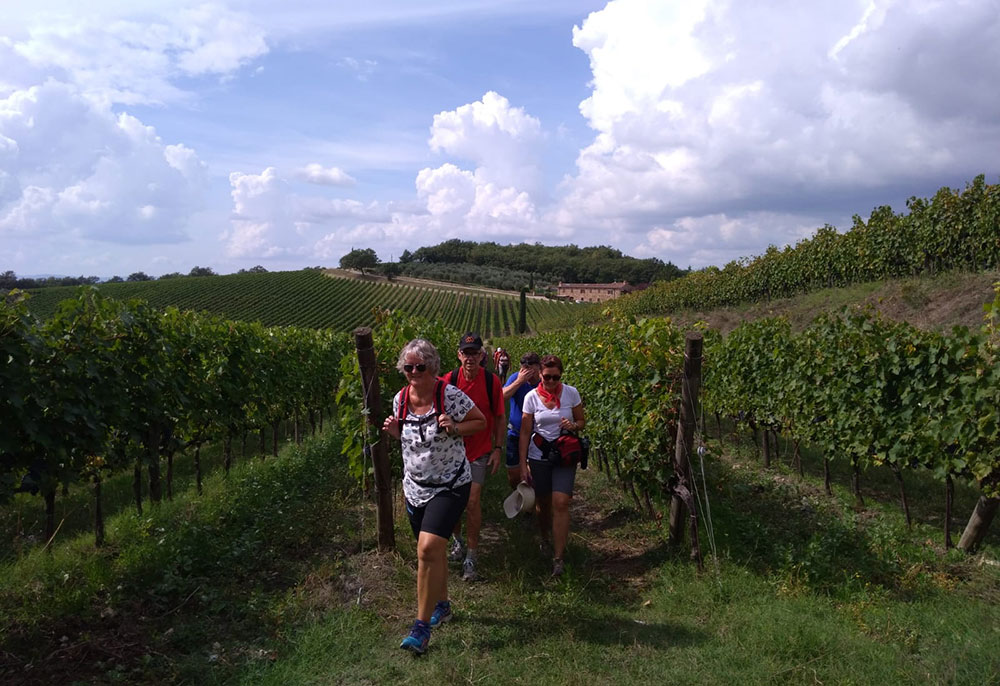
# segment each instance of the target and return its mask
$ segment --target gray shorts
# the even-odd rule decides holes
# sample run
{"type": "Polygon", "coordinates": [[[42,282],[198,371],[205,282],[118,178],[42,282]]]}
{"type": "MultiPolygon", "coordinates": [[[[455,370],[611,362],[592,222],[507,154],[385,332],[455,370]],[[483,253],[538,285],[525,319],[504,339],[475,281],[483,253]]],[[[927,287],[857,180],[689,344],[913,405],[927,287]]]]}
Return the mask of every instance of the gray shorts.
{"type": "Polygon", "coordinates": [[[547,462],[540,460],[528,459],[527,461],[530,471],[536,496],[542,496],[549,495],[553,492],[559,492],[572,496],[577,466],[554,466],[547,462]]]}
{"type": "Polygon", "coordinates": [[[487,470],[487,465],[489,457],[489,453],[477,459],[470,462],[471,473],[472,477],[472,482],[481,485],[485,485],[487,470]]]}

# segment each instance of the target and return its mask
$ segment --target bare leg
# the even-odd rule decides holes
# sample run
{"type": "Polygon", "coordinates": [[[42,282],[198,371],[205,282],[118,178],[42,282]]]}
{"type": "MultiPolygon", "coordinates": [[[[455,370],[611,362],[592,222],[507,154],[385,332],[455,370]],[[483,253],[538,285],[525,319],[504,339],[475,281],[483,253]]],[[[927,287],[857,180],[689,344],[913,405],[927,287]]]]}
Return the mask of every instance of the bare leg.
{"type": "Polygon", "coordinates": [[[468,548],[474,550],[478,549],[478,542],[481,525],[481,496],[483,485],[476,483],[472,483],[468,503],[466,507],[466,526],[467,544],[468,548]]]}
{"type": "Polygon", "coordinates": [[[553,492],[552,497],[552,521],[554,557],[561,560],[563,557],[568,538],[569,528],[569,506],[572,496],[559,492],[553,492]]]}
{"type": "Polygon", "coordinates": [[[543,541],[550,541],[552,537],[553,516],[552,509],[552,494],[541,496],[536,496],[539,532],[543,541]]]}
{"type": "Polygon", "coordinates": [[[515,489],[520,482],[520,471],[519,466],[515,468],[508,468],[507,470],[508,482],[511,490],[515,489]]]}
{"type": "Polygon", "coordinates": [[[435,604],[439,601],[447,599],[447,539],[428,532],[420,532],[417,547],[418,562],[417,581],[418,619],[429,623],[435,604]]]}

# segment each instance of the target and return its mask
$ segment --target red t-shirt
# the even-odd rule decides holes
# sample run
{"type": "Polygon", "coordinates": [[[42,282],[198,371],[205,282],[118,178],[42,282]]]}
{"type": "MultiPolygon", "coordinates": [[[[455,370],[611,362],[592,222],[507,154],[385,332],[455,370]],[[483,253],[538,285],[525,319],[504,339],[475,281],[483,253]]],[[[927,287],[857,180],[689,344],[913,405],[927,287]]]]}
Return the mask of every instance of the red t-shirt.
{"type": "MultiPolygon", "coordinates": [[[[494,375],[493,391],[493,413],[491,413],[486,383],[486,374],[492,373],[487,370],[481,368],[472,381],[466,379],[463,371],[459,369],[457,376],[457,387],[470,397],[486,418],[487,426],[485,430],[464,437],[467,460],[473,461],[485,455],[489,455],[493,447],[493,437],[497,421],[503,422],[505,417],[504,412],[504,403],[502,393],[503,382],[498,376],[494,375]]],[[[451,373],[438,378],[449,384],[451,373]]]]}

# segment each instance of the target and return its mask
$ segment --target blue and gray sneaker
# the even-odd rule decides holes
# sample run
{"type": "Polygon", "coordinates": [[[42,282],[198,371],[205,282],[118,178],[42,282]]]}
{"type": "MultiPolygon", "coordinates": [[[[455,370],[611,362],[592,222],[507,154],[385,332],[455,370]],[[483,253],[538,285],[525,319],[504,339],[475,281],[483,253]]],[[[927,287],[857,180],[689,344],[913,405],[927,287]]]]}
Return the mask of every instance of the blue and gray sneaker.
{"type": "Polygon", "coordinates": [[[449,621],[454,617],[451,608],[450,601],[439,601],[436,605],[430,619],[430,627],[436,627],[445,622],[449,621]]]}
{"type": "Polygon", "coordinates": [[[418,619],[414,623],[408,636],[404,638],[400,645],[400,649],[411,650],[415,655],[420,655],[426,652],[431,632],[430,625],[418,619]]]}

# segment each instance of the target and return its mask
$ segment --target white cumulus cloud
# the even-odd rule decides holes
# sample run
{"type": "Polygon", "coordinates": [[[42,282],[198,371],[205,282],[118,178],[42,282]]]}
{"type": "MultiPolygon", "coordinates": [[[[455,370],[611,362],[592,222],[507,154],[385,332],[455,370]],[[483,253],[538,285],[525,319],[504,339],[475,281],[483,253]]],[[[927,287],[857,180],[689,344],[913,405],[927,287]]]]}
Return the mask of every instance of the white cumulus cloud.
{"type": "Polygon", "coordinates": [[[317,163],[311,163],[295,171],[297,178],[307,182],[320,185],[339,186],[351,186],[356,184],[355,179],[341,169],[336,167],[325,168],[321,165],[317,163]]]}
{"type": "MultiPolygon", "coordinates": [[[[371,230],[358,235],[355,224],[375,226],[392,220],[392,213],[379,203],[295,193],[288,181],[276,167],[266,167],[260,174],[237,172],[230,173],[232,205],[229,229],[221,235],[228,256],[233,258],[322,257],[334,250],[328,246],[337,241],[357,240],[359,235],[374,235],[371,230]],[[324,247],[317,248],[321,241],[324,247]]],[[[298,177],[301,170],[296,170],[292,175],[298,177]]]]}
{"type": "Polygon", "coordinates": [[[154,19],[143,20],[127,18],[48,16],[28,27],[26,39],[8,40],[11,48],[35,68],[47,70],[55,78],[75,84],[81,91],[109,102],[125,104],[166,103],[187,97],[187,93],[174,82],[180,78],[209,75],[226,76],[268,51],[264,30],[249,16],[217,5],[206,5],[163,13],[154,19]]]}
{"type": "Polygon", "coordinates": [[[96,103],[65,84],[51,82],[15,93],[0,101],[0,233],[23,236],[64,234],[105,241],[141,244],[178,242],[187,238],[185,228],[192,214],[202,207],[203,166],[193,151],[181,145],[164,145],[154,130],[129,114],[115,114],[105,105],[96,103]]]}
{"type": "Polygon", "coordinates": [[[680,261],[694,260],[696,248],[679,239],[685,222],[712,228],[709,237],[720,242],[717,254],[730,253],[722,226],[736,218],[759,233],[743,247],[758,250],[796,237],[800,220],[815,217],[815,226],[869,209],[845,199],[873,197],[941,178],[965,179],[996,168],[994,151],[1000,148],[1000,71],[1000,9],[995,2],[823,0],[817,2],[733,3],[720,0],[613,0],[573,30],[573,43],[588,55],[593,75],[591,94],[579,107],[594,132],[593,141],[578,153],[576,173],[563,184],[563,197],[550,216],[565,228],[577,231],[614,231],[618,239],[659,231],[639,239],[641,251],[680,261]]]}
{"type": "Polygon", "coordinates": [[[433,151],[447,154],[455,158],[471,161],[476,165],[477,176],[485,182],[495,183],[505,187],[514,186],[533,192],[541,188],[540,164],[541,144],[544,138],[540,121],[495,92],[489,90],[481,100],[434,115],[429,143],[433,151]]]}

